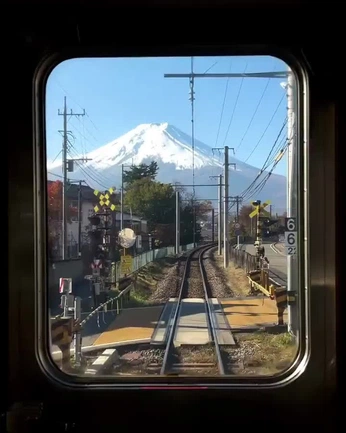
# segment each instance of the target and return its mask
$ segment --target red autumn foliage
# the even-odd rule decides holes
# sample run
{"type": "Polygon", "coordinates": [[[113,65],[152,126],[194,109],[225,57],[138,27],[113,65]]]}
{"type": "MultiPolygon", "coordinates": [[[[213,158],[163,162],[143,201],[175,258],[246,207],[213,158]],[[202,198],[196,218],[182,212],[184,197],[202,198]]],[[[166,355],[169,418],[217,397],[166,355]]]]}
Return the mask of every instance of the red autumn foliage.
{"type": "MultiPolygon", "coordinates": [[[[61,242],[62,226],[62,201],[63,183],[58,180],[53,182],[49,182],[47,186],[47,200],[48,234],[48,245],[49,257],[52,259],[57,256],[59,256],[59,246],[61,242]]],[[[71,217],[78,216],[78,211],[77,207],[69,205],[67,211],[67,223],[71,222],[71,217]]]]}
{"type": "MultiPolygon", "coordinates": [[[[62,221],[62,191],[63,183],[58,180],[48,184],[48,221],[62,221]]],[[[67,210],[67,222],[71,222],[71,217],[77,216],[78,212],[77,208],[70,205],[67,210]]]]}

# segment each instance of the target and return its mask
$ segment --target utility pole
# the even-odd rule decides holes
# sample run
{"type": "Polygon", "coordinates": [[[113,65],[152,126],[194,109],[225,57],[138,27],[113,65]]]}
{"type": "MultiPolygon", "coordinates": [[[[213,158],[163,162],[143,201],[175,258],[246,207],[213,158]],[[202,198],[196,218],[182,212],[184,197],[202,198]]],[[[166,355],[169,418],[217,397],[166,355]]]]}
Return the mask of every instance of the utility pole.
{"type": "Polygon", "coordinates": [[[214,243],[215,239],[214,225],[215,213],[214,206],[212,209],[212,213],[211,217],[212,221],[211,228],[212,226],[212,243],[214,243]]]}
{"type": "MultiPolygon", "coordinates": [[[[228,226],[229,218],[229,166],[237,167],[235,163],[229,163],[229,149],[233,150],[234,154],[234,148],[230,148],[226,145],[224,148],[224,211],[223,234],[224,268],[227,268],[229,264],[229,241],[228,237],[229,233],[229,224],[228,226]]],[[[220,150],[223,148],[215,148],[212,150],[220,150]]]]}
{"type": "Polygon", "coordinates": [[[222,252],[222,240],[221,242],[222,234],[222,181],[223,175],[221,174],[217,176],[210,176],[210,178],[218,178],[219,180],[218,187],[218,255],[221,256],[222,252]]]}
{"type": "Polygon", "coordinates": [[[218,255],[221,256],[222,254],[222,191],[223,175],[221,174],[219,175],[219,179],[218,204],[218,255]]]}
{"type": "Polygon", "coordinates": [[[68,207],[66,195],[67,189],[67,175],[68,167],[67,168],[68,161],[67,159],[68,145],[67,116],[85,116],[85,110],[83,110],[83,113],[73,113],[72,110],[67,114],[67,108],[66,95],[64,98],[64,109],[62,113],[58,109],[58,115],[63,115],[63,135],[62,158],[63,186],[62,197],[62,258],[64,261],[67,257],[67,209],[68,207]]]}
{"type": "Polygon", "coordinates": [[[236,203],[236,219],[237,223],[239,219],[239,206],[241,202],[242,204],[243,198],[242,196],[231,196],[230,199],[232,204],[236,203]]]}
{"type": "Polygon", "coordinates": [[[82,211],[82,182],[80,179],[79,183],[78,196],[78,251],[80,257],[81,255],[81,229],[82,223],[81,225],[82,211]]]}
{"type": "Polygon", "coordinates": [[[178,190],[176,190],[176,231],[175,229],[176,234],[175,251],[176,255],[178,255],[180,250],[180,195],[178,190]]]}
{"type": "MultiPolygon", "coordinates": [[[[288,130],[288,147],[287,152],[288,170],[287,193],[287,217],[291,217],[296,218],[297,223],[297,227],[299,227],[298,215],[297,182],[297,114],[296,85],[292,70],[288,70],[287,91],[288,120],[287,124],[288,130]]],[[[298,271],[298,266],[299,242],[296,242],[296,254],[292,255],[287,254],[287,286],[288,296],[296,294],[294,303],[288,303],[288,331],[298,337],[299,326],[298,305],[298,298],[297,294],[299,286],[298,271]]]]}
{"type": "Polygon", "coordinates": [[[124,189],[123,180],[124,168],[124,164],[122,164],[121,169],[121,215],[120,226],[120,230],[123,230],[124,226],[124,198],[123,187],[124,189]]]}
{"type": "MultiPolygon", "coordinates": [[[[230,197],[232,205],[234,202],[236,205],[236,223],[239,223],[239,206],[243,199],[241,196],[237,196],[233,197],[230,197]]],[[[237,248],[239,248],[240,240],[239,238],[240,236],[239,228],[236,227],[235,236],[236,234],[237,240],[237,248]]]]}
{"type": "Polygon", "coordinates": [[[229,185],[229,150],[228,146],[225,146],[224,165],[224,230],[223,237],[224,259],[224,268],[227,268],[229,263],[229,242],[228,238],[229,228],[228,222],[229,222],[228,214],[229,215],[229,185]]]}

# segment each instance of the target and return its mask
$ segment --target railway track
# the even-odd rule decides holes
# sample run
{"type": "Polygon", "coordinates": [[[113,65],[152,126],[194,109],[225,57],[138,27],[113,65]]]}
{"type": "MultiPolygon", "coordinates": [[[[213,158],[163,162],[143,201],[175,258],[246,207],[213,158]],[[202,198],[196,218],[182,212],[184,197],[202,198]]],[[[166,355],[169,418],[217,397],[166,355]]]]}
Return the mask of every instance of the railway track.
{"type": "Polygon", "coordinates": [[[205,269],[203,263],[203,254],[215,245],[207,245],[194,250],[187,257],[176,308],[169,331],[166,348],[160,372],[161,375],[192,374],[221,375],[225,375],[225,369],[216,331],[217,325],[214,312],[210,302],[212,295],[208,282],[205,269]],[[184,300],[188,300],[190,298],[201,300],[201,308],[205,310],[208,329],[213,340],[208,344],[183,344],[177,347],[176,343],[178,327],[178,322],[181,317],[184,300]]]}
{"type": "MultiPolygon", "coordinates": [[[[172,310],[163,322],[165,326],[163,330],[164,339],[158,343],[150,342],[117,347],[117,358],[106,368],[102,368],[103,374],[112,374],[129,376],[141,375],[218,376],[228,374],[230,369],[227,355],[225,348],[234,348],[234,341],[230,329],[224,326],[224,313],[220,309],[210,287],[204,265],[204,254],[215,246],[210,244],[195,249],[187,255],[183,265],[181,281],[178,294],[174,300],[172,310]]],[[[91,355],[89,363],[94,362],[98,356],[103,357],[103,353],[91,355]]]]}

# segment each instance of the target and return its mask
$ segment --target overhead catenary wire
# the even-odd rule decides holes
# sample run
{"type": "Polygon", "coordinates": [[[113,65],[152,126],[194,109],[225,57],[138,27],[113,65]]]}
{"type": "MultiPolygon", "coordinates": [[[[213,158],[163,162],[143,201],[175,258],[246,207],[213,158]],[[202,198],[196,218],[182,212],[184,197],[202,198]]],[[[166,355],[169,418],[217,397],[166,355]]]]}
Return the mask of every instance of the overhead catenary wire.
{"type": "Polygon", "coordinates": [[[261,176],[269,166],[271,164],[270,160],[268,163],[268,159],[269,159],[271,154],[275,151],[277,142],[278,142],[282,133],[287,122],[287,117],[283,124],[280,128],[279,132],[266,159],[259,172],[255,178],[251,183],[251,184],[240,194],[244,196],[246,192],[250,190],[256,182],[261,176]]]}
{"type": "MultiPolygon", "coordinates": [[[[230,78],[231,77],[227,77],[226,85],[224,95],[221,112],[220,119],[218,127],[216,140],[215,145],[215,147],[217,147],[220,131],[222,122],[225,105],[226,100],[227,96],[228,89],[230,78]]],[[[231,74],[232,68],[232,60],[230,63],[230,67],[229,71],[231,74]]]]}
{"type": "Polygon", "coordinates": [[[269,179],[280,160],[283,155],[287,149],[288,145],[288,143],[280,157],[273,165],[273,166],[264,179],[262,179],[261,183],[258,185],[256,187],[254,191],[248,197],[254,196],[256,194],[258,195],[263,189],[265,185],[269,179]]]}
{"type": "MultiPolygon", "coordinates": [[[[288,142],[287,144],[287,141],[284,147],[280,152],[280,157],[278,160],[274,160],[271,164],[273,164],[272,168],[268,171],[264,171],[260,174],[265,174],[265,176],[261,179],[259,184],[256,185],[256,183],[259,179],[259,177],[257,178],[255,182],[252,183],[251,187],[249,187],[244,191],[241,194],[243,198],[244,199],[248,198],[252,196],[257,192],[258,194],[258,189],[263,183],[264,182],[266,183],[273,171],[273,170],[277,165],[279,161],[284,154],[287,149],[288,142]]],[[[262,187],[261,190],[263,189],[262,187]]]]}
{"type": "Polygon", "coordinates": [[[254,195],[260,193],[269,179],[274,170],[279,162],[286,151],[288,147],[288,143],[287,141],[284,147],[281,151],[279,155],[274,162],[273,166],[271,169],[256,187],[250,191],[243,195],[243,199],[249,198],[254,195]]]}
{"type": "MultiPolygon", "coordinates": [[[[282,140],[279,142],[280,137],[282,133],[287,122],[287,117],[286,117],[272,146],[262,167],[260,171],[255,178],[246,189],[244,189],[240,195],[243,197],[243,200],[253,195],[261,185],[264,185],[269,178],[268,174],[265,170],[278,159],[277,164],[279,161],[283,155],[287,146],[287,138],[284,136],[282,140]],[[270,156],[274,153],[274,156],[279,150],[281,148],[279,155],[275,157],[270,160],[270,156]],[[265,177],[261,180],[257,186],[256,184],[259,179],[265,173],[265,177]],[[285,141],[285,145],[281,144],[285,141]]],[[[272,170],[276,167],[276,163],[272,170]]]]}
{"type": "MultiPolygon", "coordinates": [[[[231,127],[233,121],[234,115],[238,102],[239,98],[242,88],[245,76],[244,78],[244,75],[241,79],[241,81],[236,98],[232,113],[228,126],[223,144],[224,147],[227,140],[229,131],[231,127]]],[[[244,72],[245,74],[248,64],[249,63],[246,63],[243,74],[244,72]]]]}
{"type": "Polygon", "coordinates": [[[267,82],[263,90],[260,98],[255,109],[253,114],[245,131],[239,143],[239,144],[235,150],[237,151],[241,146],[250,128],[255,117],[266,92],[268,88],[271,78],[268,78],[267,82]]]}
{"type": "Polygon", "coordinates": [[[287,95],[283,94],[278,104],[277,105],[276,109],[275,109],[273,114],[267,125],[262,134],[260,138],[249,155],[244,162],[246,163],[252,155],[259,145],[268,129],[272,122],[283,101],[285,96],[287,95]]]}

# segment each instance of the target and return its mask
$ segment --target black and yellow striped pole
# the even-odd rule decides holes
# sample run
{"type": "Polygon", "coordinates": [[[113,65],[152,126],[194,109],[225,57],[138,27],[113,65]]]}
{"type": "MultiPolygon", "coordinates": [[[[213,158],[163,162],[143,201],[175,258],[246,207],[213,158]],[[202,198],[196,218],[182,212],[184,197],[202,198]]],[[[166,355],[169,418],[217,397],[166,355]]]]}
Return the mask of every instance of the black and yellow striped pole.
{"type": "Polygon", "coordinates": [[[269,200],[262,204],[260,200],[259,200],[252,202],[252,205],[256,208],[249,215],[250,219],[257,215],[256,236],[255,246],[256,248],[256,269],[259,270],[261,269],[261,259],[264,255],[264,249],[262,245],[261,246],[262,240],[262,236],[261,217],[261,213],[263,210],[266,214],[266,211],[264,211],[265,207],[269,205],[271,203],[269,200]]]}
{"type": "Polygon", "coordinates": [[[253,203],[256,207],[257,211],[257,215],[256,234],[256,269],[260,269],[261,268],[260,259],[260,254],[261,234],[261,222],[260,218],[261,208],[260,209],[261,202],[259,199],[258,201],[253,203]]]}
{"type": "Polygon", "coordinates": [[[104,264],[105,270],[104,281],[107,285],[112,286],[115,280],[114,269],[112,262],[114,259],[116,246],[115,241],[116,237],[115,233],[116,229],[116,218],[115,211],[119,207],[112,202],[112,196],[115,194],[116,188],[112,187],[103,193],[97,190],[94,190],[94,194],[98,199],[98,203],[94,207],[95,214],[103,215],[104,225],[102,231],[104,232],[103,239],[103,244],[105,256],[104,259],[104,264]],[[111,212],[114,212],[111,225],[108,220],[111,216],[111,212]]]}

